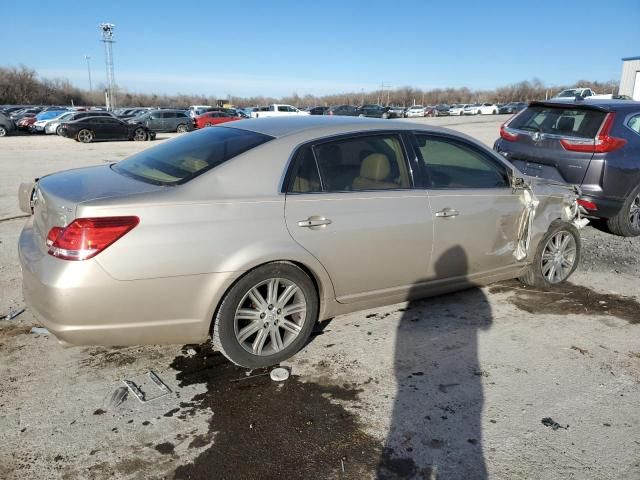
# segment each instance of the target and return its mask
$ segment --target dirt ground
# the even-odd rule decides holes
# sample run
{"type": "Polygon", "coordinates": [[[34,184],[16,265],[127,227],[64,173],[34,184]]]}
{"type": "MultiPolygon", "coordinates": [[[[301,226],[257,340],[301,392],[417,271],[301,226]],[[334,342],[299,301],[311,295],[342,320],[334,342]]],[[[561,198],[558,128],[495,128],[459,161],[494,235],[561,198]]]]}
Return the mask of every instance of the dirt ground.
{"type": "MultiPolygon", "coordinates": [[[[583,229],[583,262],[569,284],[550,292],[527,288],[514,281],[425,300],[341,316],[319,325],[308,345],[287,364],[293,375],[284,383],[272,382],[264,370],[249,372],[233,366],[206,345],[147,346],[119,348],[85,347],[62,348],[51,336],[29,333],[38,323],[28,310],[12,320],[0,320],[0,475],[1,479],[215,479],[408,478],[431,479],[640,479],[640,239],[613,237],[599,223],[583,229]],[[151,370],[167,383],[172,392],[143,404],[130,394],[120,405],[110,400],[125,379],[147,379],[151,370]]],[[[120,159],[151,144],[124,142],[83,145],[60,137],[19,136],[0,139],[0,220],[17,215],[17,184],[54,171],[120,159]]],[[[0,316],[23,307],[16,243],[24,218],[0,221],[0,316]]],[[[491,146],[503,117],[424,119],[468,133],[491,146]]]]}

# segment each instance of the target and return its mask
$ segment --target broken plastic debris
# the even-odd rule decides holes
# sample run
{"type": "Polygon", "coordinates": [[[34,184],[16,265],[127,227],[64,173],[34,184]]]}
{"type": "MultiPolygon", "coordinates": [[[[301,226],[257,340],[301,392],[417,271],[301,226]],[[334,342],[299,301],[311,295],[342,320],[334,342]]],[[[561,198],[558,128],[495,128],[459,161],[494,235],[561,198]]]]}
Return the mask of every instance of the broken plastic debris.
{"type": "Polygon", "coordinates": [[[9,320],[13,320],[11,319],[15,318],[24,312],[25,312],[26,308],[22,308],[17,310],[10,309],[8,314],[1,317],[0,316],[0,320],[4,319],[9,320]]]}
{"type": "Polygon", "coordinates": [[[45,328],[43,327],[32,327],[30,331],[30,333],[34,334],[43,335],[49,335],[50,332],[45,328]]]}
{"type": "Polygon", "coordinates": [[[141,375],[132,379],[123,379],[123,382],[129,390],[141,403],[145,403],[171,393],[171,389],[164,382],[155,372],[150,371],[145,375],[141,375]],[[161,392],[154,395],[152,390],[155,390],[161,392]]]}
{"type": "Polygon", "coordinates": [[[549,417],[546,417],[541,420],[542,424],[548,427],[551,427],[554,431],[560,429],[568,429],[570,425],[563,426],[549,417]]]}
{"type": "Polygon", "coordinates": [[[189,357],[192,357],[196,355],[196,350],[192,348],[188,348],[186,351],[186,355],[189,357]]]}
{"type": "Polygon", "coordinates": [[[532,232],[533,222],[536,210],[539,204],[539,201],[530,187],[526,187],[523,191],[523,196],[524,210],[518,228],[518,241],[513,254],[518,261],[526,258],[529,248],[532,232]]]}
{"type": "Polygon", "coordinates": [[[107,409],[111,409],[116,408],[126,400],[128,395],[128,387],[118,387],[113,393],[109,402],[107,409]]]}
{"type": "Polygon", "coordinates": [[[271,379],[278,382],[285,381],[289,378],[290,374],[289,370],[285,368],[281,367],[278,367],[271,370],[270,375],[271,379]]]}

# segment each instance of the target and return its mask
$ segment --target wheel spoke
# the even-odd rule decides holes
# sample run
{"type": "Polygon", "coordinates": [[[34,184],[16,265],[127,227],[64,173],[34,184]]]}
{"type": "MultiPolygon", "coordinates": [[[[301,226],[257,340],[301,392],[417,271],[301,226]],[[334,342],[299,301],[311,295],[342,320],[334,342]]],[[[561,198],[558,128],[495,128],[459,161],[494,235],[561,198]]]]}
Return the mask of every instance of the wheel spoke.
{"type": "Polygon", "coordinates": [[[255,306],[261,309],[266,309],[268,305],[267,301],[264,298],[260,292],[257,288],[256,286],[249,291],[248,295],[251,300],[254,304],[254,306],[255,306]]]}
{"type": "Polygon", "coordinates": [[[553,261],[551,260],[547,261],[549,262],[543,263],[542,269],[542,273],[546,276],[547,276],[547,274],[551,268],[553,264],[553,261]]]}
{"type": "Polygon", "coordinates": [[[301,331],[301,326],[300,326],[293,322],[285,319],[281,322],[280,326],[286,330],[296,335],[301,331]]]}
{"type": "Polygon", "coordinates": [[[275,328],[270,331],[270,333],[271,343],[273,347],[273,349],[277,352],[283,349],[284,347],[282,339],[279,328],[275,328]]]}
{"type": "Polygon", "coordinates": [[[563,251],[567,248],[567,244],[568,245],[571,238],[569,235],[563,235],[562,237],[560,249],[563,251]]]}
{"type": "Polygon", "coordinates": [[[244,342],[252,335],[258,331],[262,329],[262,322],[255,321],[250,324],[238,332],[237,338],[240,343],[244,342]]]}
{"type": "Polygon", "coordinates": [[[269,280],[268,284],[267,303],[271,305],[276,305],[277,303],[279,281],[278,277],[273,279],[269,280]]]}
{"type": "Polygon", "coordinates": [[[285,317],[296,314],[305,312],[306,310],[306,304],[304,303],[295,303],[297,304],[292,304],[287,306],[282,309],[282,316],[285,317]]]}
{"type": "Polygon", "coordinates": [[[294,284],[287,287],[282,294],[277,300],[277,305],[279,308],[283,308],[295,294],[298,291],[298,287],[294,284]]]}
{"type": "Polygon", "coordinates": [[[236,319],[241,320],[256,320],[260,319],[260,311],[256,309],[241,308],[237,310],[236,315],[236,319]]]}
{"type": "Polygon", "coordinates": [[[252,349],[254,354],[259,355],[261,354],[266,340],[268,335],[266,329],[262,328],[258,333],[252,345],[252,349]]]}
{"type": "Polygon", "coordinates": [[[552,283],[556,272],[556,267],[555,263],[551,262],[549,263],[550,267],[548,271],[547,277],[552,283]]]}

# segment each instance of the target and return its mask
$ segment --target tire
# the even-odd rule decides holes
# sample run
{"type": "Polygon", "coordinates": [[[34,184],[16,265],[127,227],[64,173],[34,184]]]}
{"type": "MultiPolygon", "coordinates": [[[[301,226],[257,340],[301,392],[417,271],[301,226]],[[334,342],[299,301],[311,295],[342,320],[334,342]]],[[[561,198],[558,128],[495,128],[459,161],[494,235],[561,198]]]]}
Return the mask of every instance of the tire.
{"type": "Polygon", "coordinates": [[[90,143],[93,141],[94,137],[93,132],[87,129],[81,129],[76,136],[76,138],[79,142],[84,143],[90,143]]]}
{"type": "Polygon", "coordinates": [[[579,233],[574,225],[556,219],[550,226],[547,232],[540,241],[532,263],[519,279],[524,284],[540,288],[550,288],[567,280],[575,270],[580,262],[581,248],[581,241],[579,233]],[[557,251],[559,256],[554,260],[557,251]],[[565,244],[564,238],[569,238],[565,244]]]}
{"type": "Polygon", "coordinates": [[[499,112],[497,110],[493,110],[492,114],[495,115],[499,112]]]}
{"type": "Polygon", "coordinates": [[[620,236],[629,237],[640,236],[640,185],[638,185],[627,198],[619,212],[613,217],[607,219],[607,228],[613,233],[620,236]]]}
{"type": "Polygon", "coordinates": [[[383,119],[387,119],[389,118],[389,114],[387,113],[383,113],[381,117],[383,119]]]}
{"type": "Polygon", "coordinates": [[[0,137],[3,137],[7,135],[8,134],[8,130],[4,126],[0,126],[0,137]]]}
{"type": "Polygon", "coordinates": [[[134,141],[145,141],[148,139],[148,135],[146,131],[143,128],[139,127],[134,131],[133,138],[134,141]]]}
{"type": "Polygon", "coordinates": [[[56,134],[59,136],[63,136],[62,134],[62,130],[63,130],[61,125],[56,128],[56,134]]]}
{"type": "Polygon", "coordinates": [[[179,133],[186,133],[188,130],[186,125],[184,124],[179,124],[176,129],[176,132],[179,133]]]}
{"type": "Polygon", "coordinates": [[[313,282],[303,270],[288,262],[275,262],[255,268],[239,279],[226,294],[219,306],[214,319],[212,337],[213,346],[235,364],[248,368],[261,368],[274,365],[291,357],[305,345],[317,321],[319,305],[318,294],[313,282]],[[279,306],[274,299],[269,300],[270,285],[276,279],[278,283],[277,296],[285,302],[279,306]],[[291,308],[294,304],[303,309],[291,314],[282,313],[287,307],[291,308]],[[291,298],[283,298],[292,285],[298,288],[291,298]],[[279,336],[281,345],[277,346],[279,336]],[[244,311],[238,317],[239,310],[244,311]],[[243,334],[247,338],[238,338],[243,334]]]}
{"type": "Polygon", "coordinates": [[[211,127],[214,125],[211,123],[207,123],[206,122],[205,127],[211,127]]]}

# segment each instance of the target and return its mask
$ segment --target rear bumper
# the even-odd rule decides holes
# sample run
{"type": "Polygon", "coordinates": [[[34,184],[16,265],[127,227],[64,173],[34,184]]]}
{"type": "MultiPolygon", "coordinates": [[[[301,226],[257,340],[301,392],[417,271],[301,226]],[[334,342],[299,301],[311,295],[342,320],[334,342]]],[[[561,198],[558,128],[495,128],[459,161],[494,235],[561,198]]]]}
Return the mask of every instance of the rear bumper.
{"type": "Polygon", "coordinates": [[[624,204],[623,200],[614,199],[584,194],[579,197],[593,203],[599,208],[594,211],[588,211],[587,216],[599,218],[610,218],[618,214],[624,204]]]}
{"type": "Polygon", "coordinates": [[[188,343],[200,343],[207,339],[215,305],[236,276],[231,273],[222,273],[124,281],[115,280],[93,259],[85,261],[65,261],[46,254],[39,246],[40,239],[29,219],[22,232],[19,241],[19,256],[22,268],[24,298],[29,308],[45,327],[63,343],[78,345],[122,345],[188,343]]]}

